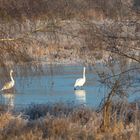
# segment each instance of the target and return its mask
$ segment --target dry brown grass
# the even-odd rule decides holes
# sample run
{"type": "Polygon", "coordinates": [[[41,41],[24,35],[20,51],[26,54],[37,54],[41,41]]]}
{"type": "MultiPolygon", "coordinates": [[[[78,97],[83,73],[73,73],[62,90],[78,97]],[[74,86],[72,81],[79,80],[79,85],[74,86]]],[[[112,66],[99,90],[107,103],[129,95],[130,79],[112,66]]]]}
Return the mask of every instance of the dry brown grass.
{"type": "Polygon", "coordinates": [[[49,105],[35,105],[23,110],[24,113],[20,114],[21,115],[16,115],[12,112],[6,112],[1,113],[0,118],[0,140],[95,140],[113,140],[117,139],[122,140],[139,140],[140,130],[139,132],[140,127],[140,123],[138,118],[133,121],[126,118],[127,122],[117,119],[114,115],[114,120],[116,119],[116,121],[112,121],[113,122],[109,129],[108,130],[103,132],[100,127],[103,119],[101,111],[100,114],[93,110],[89,109],[85,107],[72,107],[71,105],[67,105],[63,104],[59,103],[61,104],[49,105]]]}
{"type": "Polygon", "coordinates": [[[114,19],[118,18],[127,17],[131,16],[132,12],[138,11],[140,6],[138,0],[134,0],[130,1],[126,0],[125,3],[123,1],[115,0],[108,0],[110,1],[102,0],[58,0],[60,1],[52,0],[33,0],[35,1],[29,0],[23,0],[25,1],[19,0],[0,0],[0,17],[5,20],[9,21],[14,18],[15,19],[21,21],[25,21],[26,18],[34,20],[34,19],[41,18],[52,18],[70,19],[76,17],[85,18],[90,17],[95,17],[102,19],[104,15],[104,17],[114,18],[114,19]]]}

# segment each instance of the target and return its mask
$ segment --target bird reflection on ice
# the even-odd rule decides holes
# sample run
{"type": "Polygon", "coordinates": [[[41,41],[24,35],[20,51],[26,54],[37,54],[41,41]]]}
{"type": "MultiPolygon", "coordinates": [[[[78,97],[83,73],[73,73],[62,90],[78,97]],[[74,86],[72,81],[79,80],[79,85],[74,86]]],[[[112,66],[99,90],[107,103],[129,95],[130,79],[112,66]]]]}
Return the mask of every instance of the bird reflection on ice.
{"type": "Polygon", "coordinates": [[[86,103],[86,91],[84,90],[75,90],[76,100],[80,103],[86,103]]]}
{"type": "Polygon", "coordinates": [[[14,94],[10,93],[6,93],[1,95],[4,97],[5,101],[5,103],[12,107],[14,107],[14,94]]]}

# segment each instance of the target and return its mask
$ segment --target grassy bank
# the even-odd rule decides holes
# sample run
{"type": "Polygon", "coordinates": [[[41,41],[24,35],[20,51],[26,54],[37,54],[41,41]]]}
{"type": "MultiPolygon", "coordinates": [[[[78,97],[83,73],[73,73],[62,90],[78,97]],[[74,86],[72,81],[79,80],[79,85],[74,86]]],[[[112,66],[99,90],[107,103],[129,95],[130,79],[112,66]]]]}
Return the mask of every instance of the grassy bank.
{"type": "MultiPolygon", "coordinates": [[[[110,1],[102,0],[58,0],[60,1],[52,0],[7,0],[0,0],[0,66],[7,67],[11,64],[21,64],[26,62],[43,61],[51,63],[53,62],[58,63],[64,63],[79,62],[79,60],[93,65],[95,60],[100,60],[105,59],[113,50],[113,56],[115,52],[113,48],[119,46],[115,51],[118,50],[128,55],[128,59],[129,58],[133,57],[129,54],[134,54],[134,48],[139,48],[139,29],[140,31],[139,14],[140,5],[138,0],[126,0],[125,2],[118,0],[108,0],[110,1]]],[[[139,59],[137,55],[136,54],[136,59],[139,59]]]]}
{"type": "Polygon", "coordinates": [[[111,124],[108,129],[104,131],[102,128],[102,123],[104,120],[102,111],[98,112],[92,109],[87,108],[83,106],[74,106],[70,104],[65,104],[59,103],[54,105],[32,105],[25,109],[18,111],[13,110],[8,112],[7,113],[6,108],[2,107],[1,106],[0,123],[0,140],[97,140],[136,140],[140,139],[139,134],[140,124],[138,116],[139,112],[139,109],[136,110],[134,105],[128,105],[126,110],[124,114],[121,118],[117,110],[116,114],[112,113],[111,118],[111,124]]]}

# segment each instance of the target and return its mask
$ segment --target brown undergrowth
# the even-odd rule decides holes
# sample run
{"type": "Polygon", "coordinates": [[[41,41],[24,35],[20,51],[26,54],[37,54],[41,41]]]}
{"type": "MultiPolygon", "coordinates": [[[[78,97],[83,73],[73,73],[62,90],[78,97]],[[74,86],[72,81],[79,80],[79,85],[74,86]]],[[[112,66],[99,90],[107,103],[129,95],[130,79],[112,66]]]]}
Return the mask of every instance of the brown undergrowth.
{"type": "Polygon", "coordinates": [[[53,105],[32,105],[25,109],[20,110],[5,111],[1,111],[0,118],[0,140],[113,140],[117,139],[122,140],[138,140],[140,134],[139,132],[140,126],[139,117],[138,119],[139,110],[137,111],[137,115],[135,110],[132,106],[128,105],[127,111],[123,117],[119,117],[119,113],[112,114],[112,118],[109,126],[107,130],[103,131],[101,126],[104,120],[103,116],[103,112],[98,112],[92,109],[82,106],[74,106],[60,103],[53,105]]]}

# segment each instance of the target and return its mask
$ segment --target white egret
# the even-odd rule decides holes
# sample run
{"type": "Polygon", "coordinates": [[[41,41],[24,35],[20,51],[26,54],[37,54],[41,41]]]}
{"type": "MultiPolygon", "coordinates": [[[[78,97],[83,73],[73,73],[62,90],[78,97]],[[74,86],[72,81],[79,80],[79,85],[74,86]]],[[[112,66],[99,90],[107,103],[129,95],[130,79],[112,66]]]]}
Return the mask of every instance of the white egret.
{"type": "Polygon", "coordinates": [[[74,85],[74,90],[76,90],[76,87],[81,87],[85,84],[86,80],[85,72],[86,68],[84,66],[83,71],[83,78],[81,78],[77,79],[74,85]]]}
{"type": "Polygon", "coordinates": [[[14,87],[15,83],[15,82],[12,75],[13,74],[13,70],[10,70],[10,75],[11,81],[10,81],[6,83],[5,84],[0,91],[2,91],[10,89],[13,87],[14,87]]]}

